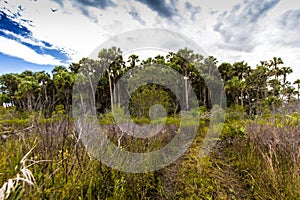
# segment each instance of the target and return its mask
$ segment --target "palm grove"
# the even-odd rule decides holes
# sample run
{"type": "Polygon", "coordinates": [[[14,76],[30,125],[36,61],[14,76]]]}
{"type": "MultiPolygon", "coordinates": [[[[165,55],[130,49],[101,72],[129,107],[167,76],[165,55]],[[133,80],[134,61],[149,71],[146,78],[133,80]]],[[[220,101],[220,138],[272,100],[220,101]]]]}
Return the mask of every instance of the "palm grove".
{"type": "MultiPolygon", "coordinates": [[[[109,63],[108,70],[103,71],[102,75],[97,85],[95,96],[97,110],[101,113],[107,112],[116,103],[122,104],[122,99],[120,98],[126,90],[119,87],[118,81],[125,73],[134,68],[144,69],[154,64],[164,65],[170,67],[188,78],[192,87],[188,87],[186,92],[187,97],[192,89],[193,89],[199,101],[199,106],[204,106],[209,109],[211,106],[210,92],[206,84],[207,81],[212,82],[218,80],[220,74],[225,89],[228,107],[235,105],[242,105],[250,116],[263,114],[266,109],[273,111],[284,106],[286,107],[296,100],[299,100],[300,78],[292,84],[296,84],[297,89],[288,81],[287,76],[294,71],[289,67],[285,67],[281,58],[275,57],[269,61],[262,61],[254,68],[250,67],[247,63],[243,61],[234,63],[223,63],[218,66],[218,60],[212,56],[205,58],[202,55],[193,53],[193,51],[186,48],[180,49],[177,53],[171,52],[164,56],[158,55],[153,58],[149,58],[141,61],[138,56],[132,54],[125,61],[119,48],[113,47],[109,49],[103,49],[99,52],[97,60],[86,58],[81,59],[78,63],[73,63],[69,66],[69,70],[62,66],[55,67],[52,71],[52,75],[44,72],[37,72],[27,71],[17,74],[5,74],[0,77],[0,103],[6,102],[7,103],[12,102],[19,109],[31,112],[41,110],[49,117],[54,110],[56,106],[61,105],[69,114],[71,109],[73,84],[82,66],[93,66],[94,72],[100,66],[109,63]]],[[[136,104],[138,93],[142,93],[145,98],[154,92],[158,95],[168,97],[164,99],[164,104],[168,106],[167,110],[169,114],[178,112],[180,108],[171,91],[158,85],[145,85],[136,92],[131,99],[131,114],[138,116],[140,111],[134,110],[134,104],[136,104]]]]}
{"type": "MultiPolygon", "coordinates": [[[[251,67],[244,61],[233,63],[218,63],[217,59],[212,56],[205,57],[185,48],[178,51],[142,60],[136,54],[124,59],[120,49],[114,47],[100,50],[97,59],[83,58],[77,63],[72,63],[68,68],[60,66],[53,68],[52,73],[25,71],[18,74],[5,74],[0,76],[0,105],[4,103],[13,104],[13,108],[6,109],[0,106],[0,199],[300,199],[299,177],[300,145],[300,114],[293,111],[295,102],[299,101],[300,80],[290,83],[287,75],[292,74],[292,69],[284,65],[282,59],[275,57],[268,61],[260,61],[256,67],[251,67]],[[188,150],[176,161],[163,169],[146,173],[126,173],[107,166],[98,160],[93,159],[80,139],[80,133],[71,115],[77,101],[73,87],[85,91],[85,87],[77,87],[82,83],[92,82],[96,87],[92,88],[95,98],[82,97],[92,101],[99,113],[99,122],[108,138],[122,150],[139,153],[155,151],[162,148],[172,140],[175,134],[179,134],[180,121],[178,116],[181,111],[190,110],[192,115],[189,119],[198,119],[195,115],[201,115],[197,134],[188,150]],[[138,123],[150,122],[151,116],[151,105],[160,104],[165,107],[168,115],[164,128],[156,135],[149,138],[137,138],[123,133],[113,121],[111,110],[118,106],[117,111],[125,105],[128,98],[128,108],[133,120],[138,123]],[[222,127],[222,132],[210,154],[203,158],[199,158],[199,152],[209,129],[209,121],[214,119],[214,104],[221,104],[223,109],[226,103],[226,120],[222,126],[213,126],[217,130],[222,127]],[[159,84],[151,83],[151,78],[158,73],[163,83],[172,83],[182,89],[182,96],[178,97],[168,88],[159,84]],[[171,79],[164,68],[170,68],[177,72],[183,80],[171,79]],[[226,92],[226,100],[213,93],[221,88],[226,92]],[[148,78],[150,83],[135,87],[140,82],[140,78],[148,78]],[[193,90],[197,98],[195,103],[191,101],[193,90]],[[193,110],[193,105],[199,104],[200,110],[193,110]],[[122,81],[134,83],[126,86],[122,81]]],[[[184,125],[189,128],[194,126],[194,120],[190,120],[184,125]]]]}

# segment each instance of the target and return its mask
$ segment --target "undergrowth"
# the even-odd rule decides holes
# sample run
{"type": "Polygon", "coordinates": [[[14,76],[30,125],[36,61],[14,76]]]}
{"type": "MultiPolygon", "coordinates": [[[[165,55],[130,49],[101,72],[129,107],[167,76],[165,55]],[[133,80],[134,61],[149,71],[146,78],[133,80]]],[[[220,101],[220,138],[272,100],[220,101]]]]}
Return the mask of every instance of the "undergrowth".
{"type": "MultiPolygon", "coordinates": [[[[20,184],[10,191],[10,195],[1,198],[24,199],[300,199],[300,115],[296,113],[288,114],[266,114],[262,116],[250,119],[246,116],[244,110],[237,108],[228,109],[220,140],[208,156],[200,158],[199,153],[203,140],[208,130],[209,122],[206,117],[200,119],[200,124],[197,135],[193,143],[186,153],[167,167],[158,171],[138,174],[125,173],[108,167],[89,155],[80,141],[72,119],[66,116],[65,112],[57,110],[51,118],[45,118],[37,113],[31,115],[11,109],[12,110],[0,110],[0,188],[4,188],[5,184],[19,174],[22,167],[22,158],[24,157],[34,165],[26,165],[26,169],[32,173],[31,183],[34,179],[34,187],[29,184],[20,184]]],[[[129,146],[127,150],[139,149],[137,152],[157,149],[163,147],[176,133],[178,126],[178,118],[174,116],[166,119],[168,131],[145,145],[145,141],[138,141],[132,142],[132,138],[123,138],[122,144],[133,144],[137,146],[129,146]],[[174,132],[170,135],[170,129],[174,132]]],[[[108,115],[99,118],[100,124],[106,125],[107,135],[116,143],[119,137],[114,128],[112,117],[108,115]]],[[[209,116],[209,113],[202,112],[201,116],[209,116]]],[[[141,124],[149,122],[140,120],[141,124]]]]}

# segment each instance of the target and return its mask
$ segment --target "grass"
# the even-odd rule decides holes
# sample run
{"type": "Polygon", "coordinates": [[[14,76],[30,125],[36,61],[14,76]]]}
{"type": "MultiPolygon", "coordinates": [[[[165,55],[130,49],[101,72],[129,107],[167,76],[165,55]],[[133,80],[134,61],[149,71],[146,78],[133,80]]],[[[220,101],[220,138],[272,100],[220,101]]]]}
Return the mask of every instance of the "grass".
{"type": "Polygon", "coordinates": [[[34,164],[27,164],[27,162],[31,162],[31,160],[28,160],[28,156],[29,156],[33,149],[32,147],[29,152],[25,154],[23,158],[20,160],[19,164],[17,164],[13,170],[13,171],[17,171],[17,173],[14,178],[7,179],[9,180],[5,182],[4,182],[1,188],[0,189],[0,199],[21,199],[22,193],[23,192],[26,185],[36,187],[36,182],[34,177],[32,173],[29,168],[34,164]]]}
{"type": "MultiPolygon", "coordinates": [[[[69,118],[63,113],[58,112],[51,118],[45,119],[38,114],[30,116],[12,109],[7,111],[0,110],[0,132],[10,130],[8,139],[0,140],[0,199],[123,199],[300,199],[300,154],[300,115],[296,113],[289,114],[267,115],[253,119],[248,119],[240,109],[234,109],[228,110],[221,139],[207,157],[199,158],[199,150],[208,129],[208,119],[201,119],[197,135],[193,143],[186,153],[173,163],[163,169],[153,172],[138,174],[124,173],[106,166],[88,154],[78,138],[78,133],[73,126],[73,120],[69,118]],[[5,120],[25,120],[19,124],[9,123],[5,120]],[[31,129],[26,129],[29,125],[31,129]]],[[[179,125],[177,117],[168,117],[166,121],[167,127],[165,132],[147,140],[124,137],[119,141],[127,151],[145,152],[160,149],[172,139],[179,125]]],[[[111,140],[117,144],[120,134],[111,122],[112,118],[109,114],[100,118],[106,127],[106,131],[111,140]]]]}

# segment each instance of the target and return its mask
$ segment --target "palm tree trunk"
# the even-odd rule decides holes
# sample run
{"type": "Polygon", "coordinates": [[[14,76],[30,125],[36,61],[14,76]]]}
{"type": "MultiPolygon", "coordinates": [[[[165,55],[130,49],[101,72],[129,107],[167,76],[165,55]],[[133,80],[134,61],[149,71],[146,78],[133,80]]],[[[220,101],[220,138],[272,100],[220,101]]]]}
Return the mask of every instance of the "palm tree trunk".
{"type": "Polygon", "coordinates": [[[298,103],[300,99],[300,84],[298,84],[298,103]]]}
{"type": "Polygon", "coordinates": [[[121,98],[120,92],[120,88],[119,81],[117,85],[118,91],[118,102],[119,106],[121,102],[120,98],[121,98]]]}
{"type": "Polygon", "coordinates": [[[113,83],[114,86],[113,90],[114,88],[113,93],[114,99],[113,97],[114,102],[113,100],[114,104],[118,103],[116,102],[117,100],[117,90],[115,82],[114,85],[113,83]]]}
{"type": "Polygon", "coordinates": [[[189,102],[188,95],[188,90],[187,77],[186,76],[184,77],[185,81],[185,94],[186,106],[186,110],[189,110],[189,104],[188,100],[189,102]]]}
{"type": "Polygon", "coordinates": [[[241,99],[241,106],[243,106],[244,105],[243,100],[243,91],[241,91],[241,97],[240,95],[241,99]]]}
{"type": "Polygon", "coordinates": [[[113,111],[113,102],[114,104],[113,95],[112,86],[111,82],[110,73],[108,70],[108,74],[109,86],[110,91],[111,103],[111,108],[113,111]]]}

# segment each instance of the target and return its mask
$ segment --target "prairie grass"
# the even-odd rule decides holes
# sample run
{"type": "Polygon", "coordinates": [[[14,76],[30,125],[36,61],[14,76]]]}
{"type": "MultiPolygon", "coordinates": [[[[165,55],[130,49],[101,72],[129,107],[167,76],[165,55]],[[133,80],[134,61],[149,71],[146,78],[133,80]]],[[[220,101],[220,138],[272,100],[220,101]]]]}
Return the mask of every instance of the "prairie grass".
{"type": "MultiPolygon", "coordinates": [[[[125,173],[106,166],[89,155],[80,140],[72,119],[63,112],[58,111],[50,118],[45,119],[38,114],[30,116],[10,110],[8,114],[1,110],[0,121],[2,128],[0,132],[10,130],[9,137],[4,140],[0,138],[0,174],[1,198],[16,199],[133,199],[300,199],[300,193],[300,157],[299,153],[300,141],[300,114],[280,115],[267,115],[253,119],[248,119],[242,111],[233,109],[227,115],[222,134],[217,144],[209,155],[203,158],[199,158],[199,151],[204,138],[208,130],[209,120],[201,119],[197,135],[192,145],[185,154],[173,163],[163,169],[153,172],[138,174],[125,173]],[[15,125],[1,121],[2,120],[26,119],[26,122],[15,125]],[[15,112],[15,119],[11,114],[15,112]]],[[[168,123],[163,131],[155,137],[147,140],[140,140],[129,137],[120,137],[120,133],[110,120],[112,116],[102,116],[101,120],[107,135],[115,144],[119,143],[129,151],[142,152],[157,150],[167,144],[174,136],[179,125],[176,117],[167,118],[168,123]]]]}

